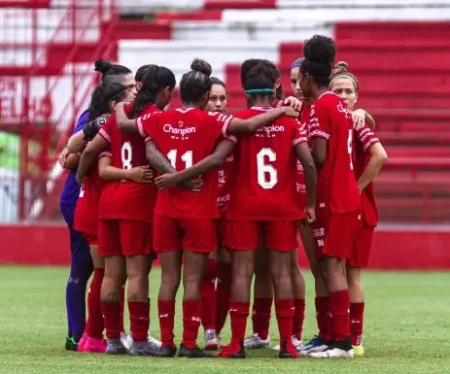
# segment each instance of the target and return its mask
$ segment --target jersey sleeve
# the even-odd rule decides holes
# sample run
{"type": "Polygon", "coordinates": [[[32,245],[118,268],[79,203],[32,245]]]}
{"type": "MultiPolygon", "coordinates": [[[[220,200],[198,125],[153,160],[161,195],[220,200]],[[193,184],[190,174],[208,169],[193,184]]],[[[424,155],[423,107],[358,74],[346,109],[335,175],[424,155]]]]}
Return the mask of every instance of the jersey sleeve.
{"type": "Polygon", "coordinates": [[[293,120],[293,133],[292,146],[294,147],[298,144],[303,143],[307,143],[308,141],[307,132],[298,120],[293,120]]]}
{"type": "Polygon", "coordinates": [[[310,137],[313,138],[319,137],[329,141],[331,134],[331,125],[325,109],[321,103],[322,102],[318,101],[311,105],[310,112],[310,137]]]}
{"type": "Polygon", "coordinates": [[[228,133],[228,127],[230,123],[233,118],[233,116],[229,114],[219,113],[214,113],[209,113],[211,119],[212,125],[215,130],[217,137],[221,136],[224,139],[226,139],[236,143],[238,139],[233,135],[228,133]]]}
{"type": "Polygon", "coordinates": [[[144,138],[146,142],[155,138],[156,138],[158,123],[158,119],[161,112],[156,112],[147,114],[146,114],[136,119],[136,123],[138,130],[139,134],[144,138]]]}
{"type": "Polygon", "coordinates": [[[113,127],[117,125],[116,124],[115,115],[112,115],[106,122],[99,131],[98,134],[105,140],[110,144],[111,144],[111,140],[113,135],[113,127]]]}
{"type": "Polygon", "coordinates": [[[375,144],[380,142],[378,138],[374,132],[365,124],[365,126],[359,129],[354,130],[355,136],[362,146],[364,151],[368,152],[371,147],[375,144]]]}

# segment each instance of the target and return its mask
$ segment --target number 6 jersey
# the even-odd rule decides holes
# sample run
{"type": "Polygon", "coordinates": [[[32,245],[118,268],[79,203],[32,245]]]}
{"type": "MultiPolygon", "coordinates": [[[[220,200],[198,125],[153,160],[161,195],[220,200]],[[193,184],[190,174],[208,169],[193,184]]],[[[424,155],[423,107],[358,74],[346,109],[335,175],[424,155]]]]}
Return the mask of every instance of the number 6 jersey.
{"type": "MultiPolygon", "coordinates": [[[[261,129],[251,134],[239,135],[237,139],[237,145],[234,152],[234,163],[228,180],[230,191],[230,200],[225,219],[232,220],[271,221],[291,221],[304,218],[303,207],[300,206],[296,189],[297,173],[297,158],[293,148],[297,144],[308,141],[306,134],[301,131],[298,121],[287,117],[281,117],[272,124],[261,129]]],[[[235,115],[235,117],[245,119],[250,118],[272,109],[271,107],[253,107],[235,115]]]]}
{"type": "MultiPolygon", "coordinates": [[[[99,215],[99,219],[119,219],[134,220],[144,222],[152,222],[157,193],[157,189],[153,183],[142,183],[126,180],[121,181],[113,181],[105,183],[100,200],[99,215]]],[[[109,149],[112,159],[112,166],[123,169],[131,169],[138,166],[149,165],[146,157],[145,144],[144,140],[139,134],[122,132],[118,129],[115,113],[100,130],[99,133],[109,144],[109,149]]],[[[155,105],[150,105],[145,108],[141,114],[143,116],[160,111],[155,105]]],[[[126,106],[125,111],[129,113],[132,106],[126,106]]]]}

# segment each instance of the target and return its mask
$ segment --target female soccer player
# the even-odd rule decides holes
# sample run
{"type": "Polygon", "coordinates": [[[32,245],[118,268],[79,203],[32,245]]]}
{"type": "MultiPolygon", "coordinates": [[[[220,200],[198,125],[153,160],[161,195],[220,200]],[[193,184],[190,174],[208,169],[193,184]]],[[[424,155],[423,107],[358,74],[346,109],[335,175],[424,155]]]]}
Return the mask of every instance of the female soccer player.
{"type": "MultiPolygon", "coordinates": [[[[201,287],[202,309],[202,324],[205,331],[204,340],[205,350],[214,350],[218,348],[219,344],[219,336],[225,323],[226,318],[229,310],[229,304],[231,281],[230,256],[228,251],[222,247],[223,229],[223,219],[229,199],[227,188],[226,180],[232,166],[233,157],[231,155],[218,171],[219,194],[217,203],[221,219],[218,223],[218,250],[211,253],[210,257],[207,264],[201,287]]],[[[212,77],[210,79],[212,84],[208,102],[205,109],[206,111],[214,113],[226,113],[227,109],[227,89],[225,83],[218,78],[212,77]]]]}
{"type": "MultiPolygon", "coordinates": [[[[99,213],[99,253],[105,257],[105,274],[101,289],[102,310],[108,339],[106,353],[113,354],[125,353],[125,348],[120,340],[120,289],[126,277],[128,278],[128,304],[130,315],[130,329],[133,340],[131,355],[156,355],[159,349],[151,342],[147,342],[147,335],[149,327],[149,306],[148,293],[149,289],[148,276],[151,266],[153,250],[152,245],[152,235],[153,209],[156,199],[156,189],[152,183],[137,183],[133,181],[106,182],[101,195],[99,213]]],[[[145,155],[145,143],[139,135],[119,132],[114,114],[82,154],[77,179],[82,180],[88,168],[99,153],[110,147],[113,166],[123,169],[131,169],[135,166],[148,166],[145,155]]],[[[126,109],[131,116],[135,117],[139,115],[147,116],[159,111],[170,102],[176,79],[170,70],[152,65],[147,71],[143,86],[133,104],[126,109]]]]}
{"type": "MultiPolygon", "coordinates": [[[[211,172],[203,175],[203,185],[200,192],[195,193],[176,188],[161,191],[158,196],[155,212],[155,248],[160,254],[162,273],[162,279],[159,297],[159,310],[162,344],[160,357],[172,357],[176,353],[173,330],[174,326],[175,298],[180,281],[182,248],[185,256],[183,277],[184,289],[183,312],[183,337],[179,355],[183,357],[205,357],[209,356],[196,346],[196,340],[200,323],[201,307],[201,281],[210,252],[217,249],[217,235],[215,221],[218,217],[217,204],[217,172],[211,172]]],[[[154,143],[168,158],[175,169],[187,171],[190,166],[211,154],[219,140],[216,151],[224,148],[223,158],[208,165],[208,171],[221,165],[233,146],[233,137],[227,137],[221,141],[222,128],[226,126],[243,131],[250,132],[271,122],[283,114],[292,112],[291,108],[275,110],[250,119],[242,120],[223,114],[212,115],[203,111],[208,101],[211,85],[211,67],[206,61],[195,59],[191,66],[192,71],[184,75],[180,85],[183,108],[173,109],[159,115],[154,115],[137,121],[137,127],[148,135],[148,144],[154,143]]],[[[179,183],[178,177],[186,174],[180,173],[163,175],[162,180],[167,180],[170,187],[179,183]]],[[[160,170],[159,160],[154,160],[152,152],[147,152],[149,162],[155,169],[160,170]]],[[[118,124],[130,124],[122,114],[118,124]]]]}
{"type": "MultiPolygon", "coordinates": [[[[75,161],[71,166],[73,167],[69,174],[60,199],[60,209],[69,229],[70,235],[71,259],[71,268],[66,290],[66,301],[68,324],[68,333],[65,346],[66,350],[76,351],[80,339],[84,331],[86,319],[85,312],[86,306],[85,302],[87,282],[93,270],[92,260],[89,253],[89,246],[80,233],[73,228],[73,222],[75,209],[80,191],[80,187],[76,181],[76,173],[77,161],[75,156],[75,161]]],[[[98,60],[95,64],[95,70],[102,73],[102,79],[108,76],[115,75],[119,75],[123,77],[124,83],[130,91],[134,91],[134,80],[130,70],[124,66],[111,64],[103,60],[98,60]]],[[[87,109],[80,117],[72,135],[81,131],[90,119],[87,109]]],[[[65,168],[66,158],[69,153],[65,148],[62,153],[60,159],[63,167],[65,168]]]]}
{"type": "MultiPolygon", "coordinates": [[[[356,356],[364,356],[364,349],[362,342],[364,311],[364,293],[361,281],[362,269],[367,266],[372,243],[373,232],[377,224],[378,218],[372,182],[377,175],[387,159],[387,154],[379,140],[368,125],[361,126],[357,125],[355,129],[355,149],[354,172],[357,179],[358,187],[361,192],[361,213],[358,217],[355,240],[352,253],[347,262],[346,272],[350,295],[351,340],[356,356]]],[[[346,103],[352,112],[358,99],[359,83],[355,75],[348,71],[348,64],[340,61],[335,67],[331,76],[330,89],[346,103]]]]}
{"type": "Polygon", "coordinates": [[[314,99],[311,109],[310,134],[312,141],[312,154],[318,169],[317,214],[317,220],[313,228],[313,232],[316,243],[316,252],[319,263],[328,291],[328,305],[331,316],[331,341],[324,345],[323,351],[310,353],[311,357],[319,358],[324,357],[353,357],[354,353],[350,338],[350,319],[349,315],[350,301],[345,271],[345,261],[350,255],[353,247],[357,218],[360,207],[359,192],[353,170],[352,150],[353,146],[353,124],[350,110],[340,98],[328,90],[332,64],[335,57],[335,46],[333,40],[327,37],[315,35],[304,44],[304,60],[301,67],[301,77],[300,84],[303,94],[314,99]]]}

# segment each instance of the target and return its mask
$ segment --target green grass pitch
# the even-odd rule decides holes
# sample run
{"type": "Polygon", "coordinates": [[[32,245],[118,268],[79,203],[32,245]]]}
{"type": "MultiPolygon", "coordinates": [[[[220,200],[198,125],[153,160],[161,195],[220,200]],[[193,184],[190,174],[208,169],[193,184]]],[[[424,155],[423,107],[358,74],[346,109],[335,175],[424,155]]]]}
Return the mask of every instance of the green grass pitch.
{"type": "MultiPolygon", "coordinates": [[[[67,352],[63,348],[66,331],[64,294],[68,270],[63,268],[0,267],[1,298],[0,304],[0,373],[28,374],[35,373],[51,374],[62,373],[76,374],[89,373],[125,374],[130,373],[206,373],[210,374],[234,373],[382,373],[450,373],[450,273],[424,273],[368,272],[364,278],[366,293],[366,319],[364,340],[366,351],[366,358],[350,360],[318,361],[309,359],[289,360],[278,360],[276,352],[269,349],[248,352],[247,360],[232,360],[218,359],[204,360],[137,358],[127,356],[115,357],[67,352]]],[[[312,281],[310,274],[306,272],[307,292],[307,315],[303,337],[310,338],[316,332],[313,302],[312,281]]],[[[156,268],[151,275],[151,300],[156,301],[160,272],[156,268]]],[[[151,332],[159,337],[155,302],[151,308],[151,332]]],[[[272,345],[276,344],[277,334],[276,322],[274,317],[271,322],[272,345]]],[[[181,331],[181,308],[177,307],[177,337],[181,331]]],[[[226,341],[229,336],[228,328],[223,335],[226,341]]],[[[203,336],[202,330],[198,338],[201,344],[203,336]]]]}

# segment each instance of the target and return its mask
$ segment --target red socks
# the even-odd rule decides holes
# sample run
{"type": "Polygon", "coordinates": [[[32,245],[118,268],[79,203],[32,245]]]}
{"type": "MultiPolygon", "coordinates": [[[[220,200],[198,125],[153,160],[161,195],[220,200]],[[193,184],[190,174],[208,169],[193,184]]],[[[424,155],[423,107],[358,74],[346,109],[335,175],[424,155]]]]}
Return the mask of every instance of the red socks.
{"type": "Polygon", "coordinates": [[[305,313],[305,300],[303,299],[297,299],[294,301],[295,311],[294,318],[293,322],[292,335],[296,337],[300,341],[302,337],[303,321],[304,323],[305,313]]]}
{"type": "Polygon", "coordinates": [[[208,260],[208,261],[204,277],[203,278],[201,286],[201,317],[203,326],[205,330],[211,329],[213,330],[215,329],[216,307],[216,290],[215,283],[217,278],[218,272],[218,265],[217,261],[213,260],[208,260]]]}
{"type": "Polygon", "coordinates": [[[201,316],[201,300],[183,300],[183,334],[182,341],[183,345],[190,349],[195,348],[200,324],[201,316]]]}
{"type": "Polygon", "coordinates": [[[218,277],[216,299],[216,310],[215,329],[217,334],[219,335],[223,328],[229,311],[230,302],[231,282],[231,265],[224,263],[218,263],[218,277]]]}
{"type": "Polygon", "coordinates": [[[231,331],[232,335],[231,338],[230,349],[234,351],[239,351],[240,345],[244,340],[246,331],[247,319],[249,315],[250,303],[245,303],[230,301],[230,309],[231,331]]]}
{"type": "Polygon", "coordinates": [[[109,303],[101,302],[101,308],[104,320],[104,324],[106,331],[106,335],[108,339],[120,339],[120,333],[122,332],[121,327],[123,324],[123,318],[121,314],[121,306],[120,302],[109,303]]]}
{"type": "Polygon", "coordinates": [[[96,268],[94,271],[93,278],[90,285],[88,293],[87,300],[88,317],[86,322],[85,333],[90,337],[96,339],[103,339],[103,333],[104,325],[101,305],[100,301],[100,297],[101,287],[104,275],[104,269],[96,268]]]}
{"type": "Polygon", "coordinates": [[[319,331],[319,337],[325,340],[331,340],[331,323],[329,315],[328,302],[328,296],[323,297],[316,297],[315,299],[316,315],[317,323],[319,331]]]}
{"type": "Polygon", "coordinates": [[[280,336],[280,345],[286,344],[289,351],[292,351],[294,347],[293,348],[291,337],[293,328],[294,314],[295,314],[294,301],[292,300],[275,300],[275,306],[276,314],[280,336]]]}
{"type": "Polygon", "coordinates": [[[158,315],[161,335],[162,347],[169,345],[175,348],[174,339],[174,328],[175,306],[175,300],[158,300],[158,315]]]}
{"type": "Polygon", "coordinates": [[[253,324],[253,333],[258,335],[263,340],[267,339],[269,331],[270,320],[272,303],[272,298],[256,298],[254,299],[252,320],[253,324]]]}
{"type": "Polygon", "coordinates": [[[329,293],[329,308],[331,315],[331,327],[332,335],[335,341],[342,341],[350,338],[350,297],[348,289],[340,291],[329,293]]]}
{"type": "Polygon", "coordinates": [[[122,286],[120,298],[121,314],[121,328],[120,326],[121,332],[123,332],[125,331],[124,324],[124,315],[125,297],[125,286],[122,286]]]}
{"type": "Polygon", "coordinates": [[[130,330],[133,341],[138,342],[146,342],[149,328],[149,322],[150,306],[149,301],[144,302],[140,301],[129,301],[128,305],[130,317],[130,330]]]}
{"type": "Polygon", "coordinates": [[[352,345],[356,346],[362,344],[363,325],[364,317],[364,309],[365,303],[350,303],[350,321],[351,321],[350,325],[351,337],[352,345]]]}

